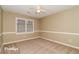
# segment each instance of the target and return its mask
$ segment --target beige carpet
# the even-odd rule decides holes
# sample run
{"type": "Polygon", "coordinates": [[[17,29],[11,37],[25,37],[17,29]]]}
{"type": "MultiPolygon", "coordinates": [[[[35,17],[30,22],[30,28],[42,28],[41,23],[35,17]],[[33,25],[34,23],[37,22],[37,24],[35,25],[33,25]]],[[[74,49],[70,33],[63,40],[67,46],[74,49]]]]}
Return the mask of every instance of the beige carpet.
{"type": "Polygon", "coordinates": [[[4,53],[10,53],[8,54],[14,53],[27,54],[76,54],[77,53],[78,55],[79,51],[79,50],[65,46],[52,42],[48,41],[44,39],[32,39],[34,40],[30,40],[22,42],[20,42],[15,44],[5,45],[8,46],[13,45],[14,47],[19,48],[19,49],[18,53],[17,51],[4,51],[4,53]]]}

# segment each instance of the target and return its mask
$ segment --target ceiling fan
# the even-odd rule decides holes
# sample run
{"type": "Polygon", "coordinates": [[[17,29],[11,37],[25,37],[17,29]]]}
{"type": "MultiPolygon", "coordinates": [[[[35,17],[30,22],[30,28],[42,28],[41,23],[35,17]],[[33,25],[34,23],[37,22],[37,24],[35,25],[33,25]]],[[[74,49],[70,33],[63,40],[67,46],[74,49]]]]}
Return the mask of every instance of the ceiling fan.
{"type": "Polygon", "coordinates": [[[46,11],[42,6],[38,5],[32,8],[29,8],[35,11],[34,12],[34,13],[39,15],[40,14],[47,12],[46,11]]]}
{"type": "Polygon", "coordinates": [[[37,14],[44,13],[47,11],[44,9],[39,5],[37,7],[36,5],[35,11],[37,14]]]}

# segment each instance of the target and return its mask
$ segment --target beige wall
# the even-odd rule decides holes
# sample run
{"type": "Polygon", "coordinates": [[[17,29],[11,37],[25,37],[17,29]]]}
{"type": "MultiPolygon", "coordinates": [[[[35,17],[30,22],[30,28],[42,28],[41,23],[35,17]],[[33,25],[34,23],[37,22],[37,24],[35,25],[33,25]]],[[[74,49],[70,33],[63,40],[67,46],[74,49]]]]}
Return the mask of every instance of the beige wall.
{"type": "Polygon", "coordinates": [[[2,37],[1,32],[2,34],[2,9],[0,5],[0,49],[2,46],[3,41],[2,37]]]}
{"type": "Polygon", "coordinates": [[[0,8],[0,35],[1,33],[1,6],[0,8]]]}
{"type": "Polygon", "coordinates": [[[79,47],[79,35],[77,35],[67,34],[68,33],[76,33],[74,34],[78,33],[79,34],[79,6],[76,6],[76,7],[66,10],[56,14],[46,17],[40,20],[40,25],[41,29],[40,27],[41,31],[46,31],[44,32],[41,32],[41,36],[47,38],[54,40],[56,40],[60,42],[66,43],[71,45],[79,47]],[[47,31],[49,31],[54,32],[52,31],[59,32],[63,32],[61,33],[55,33],[45,32],[47,31]],[[66,34],[63,33],[64,31],[66,34]]]}
{"type": "Polygon", "coordinates": [[[3,14],[3,31],[4,37],[3,35],[4,43],[5,43],[14,41],[19,40],[30,38],[37,37],[38,36],[38,32],[31,33],[27,34],[20,34],[20,35],[15,33],[16,31],[16,17],[28,19],[34,19],[34,31],[38,31],[39,29],[39,20],[33,18],[28,16],[15,13],[4,11],[3,14]],[[12,32],[13,32],[13,33],[12,34],[12,32]]]}
{"type": "Polygon", "coordinates": [[[1,40],[2,42],[1,37],[1,6],[0,9],[0,48],[1,46],[1,40]]]}

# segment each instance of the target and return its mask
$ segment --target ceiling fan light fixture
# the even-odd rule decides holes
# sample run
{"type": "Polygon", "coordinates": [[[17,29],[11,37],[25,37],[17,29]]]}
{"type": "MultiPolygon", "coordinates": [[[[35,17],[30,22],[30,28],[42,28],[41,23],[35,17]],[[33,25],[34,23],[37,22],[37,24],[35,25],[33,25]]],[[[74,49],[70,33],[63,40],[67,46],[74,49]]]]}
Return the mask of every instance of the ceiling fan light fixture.
{"type": "Polygon", "coordinates": [[[42,11],[38,10],[37,9],[37,13],[40,13],[42,11]]]}

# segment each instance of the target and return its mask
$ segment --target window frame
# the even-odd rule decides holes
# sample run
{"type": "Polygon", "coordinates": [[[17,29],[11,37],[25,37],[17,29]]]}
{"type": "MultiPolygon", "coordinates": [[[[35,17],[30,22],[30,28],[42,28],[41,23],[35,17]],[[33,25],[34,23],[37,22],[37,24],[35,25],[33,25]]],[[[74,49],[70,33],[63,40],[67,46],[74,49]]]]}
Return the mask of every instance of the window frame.
{"type": "Polygon", "coordinates": [[[16,32],[17,34],[21,34],[32,33],[34,32],[34,19],[28,19],[16,17],[16,23],[15,28],[16,26],[16,32]],[[17,24],[19,19],[22,20],[26,21],[25,22],[25,32],[18,32],[17,29],[17,24]],[[27,32],[27,21],[32,21],[33,23],[33,31],[31,32],[27,32]]]}

